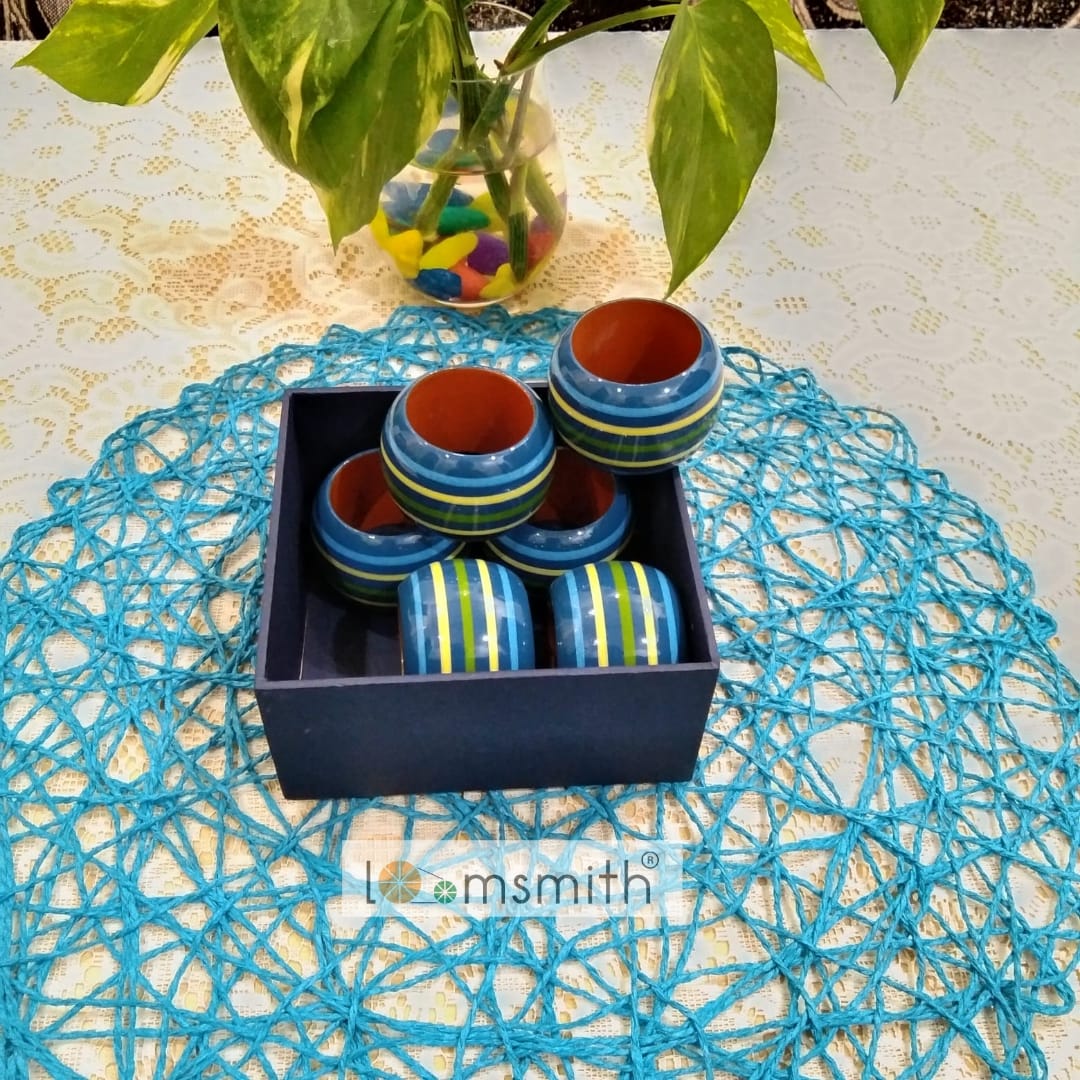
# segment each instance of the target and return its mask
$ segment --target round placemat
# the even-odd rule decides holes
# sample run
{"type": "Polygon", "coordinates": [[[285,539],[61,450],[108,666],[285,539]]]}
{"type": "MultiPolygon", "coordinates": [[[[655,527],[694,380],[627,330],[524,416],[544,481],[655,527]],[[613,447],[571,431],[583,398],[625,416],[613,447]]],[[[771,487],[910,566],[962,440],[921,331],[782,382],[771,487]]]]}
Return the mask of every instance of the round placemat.
{"type": "Polygon", "coordinates": [[[726,350],[728,383],[718,427],[684,471],[723,667],[694,781],[679,785],[299,803],[281,800],[252,693],[255,640],[280,398],[286,385],[398,383],[446,363],[492,364],[526,377],[542,377],[554,335],[574,317],[555,310],[515,318],[496,308],[475,317],[409,307],[370,333],[334,327],[317,346],[282,346],[116,431],[86,476],[53,486],[51,516],[20,528],[0,569],[0,796],[0,1075],[6,1077],[613,1076],[1046,1076],[1039,1028],[1073,1007],[1077,954],[1078,686],[1048,646],[1054,623],[1032,603],[1032,580],[986,514],[920,463],[904,427],[886,414],[838,406],[805,371],[787,370],[745,349],[726,350]],[[352,837],[369,835],[659,838],[691,848],[693,911],[652,926],[620,918],[585,927],[552,919],[474,920],[448,916],[434,927],[396,918],[351,925],[341,918],[341,852],[352,837]]]}

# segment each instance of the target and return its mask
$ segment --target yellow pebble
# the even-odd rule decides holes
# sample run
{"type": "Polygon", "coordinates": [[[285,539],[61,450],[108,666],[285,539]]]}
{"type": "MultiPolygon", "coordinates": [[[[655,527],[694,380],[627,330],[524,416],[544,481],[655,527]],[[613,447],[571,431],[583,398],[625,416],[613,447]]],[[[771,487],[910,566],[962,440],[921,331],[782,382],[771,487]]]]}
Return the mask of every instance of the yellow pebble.
{"type": "Polygon", "coordinates": [[[485,192],[477,196],[468,207],[482,212],[489,217],[490,225],[486,231],[505,231],[505,223],[496,210],[490,192],[485,192]]]}
{"type": "Polygon", "coordinates": [[[414,229],[391,235],[384,211],[380,209],[371,223],[370,228],[376,241],[393,259],[400,273],[408,280],[416,277],[420,269],[423,244],[422,234],[414,229]]]}
{"type": "Polygon", "coordinates": [[[370,223],[369,227],[377,243],[382,247],[389,232],[387,219],[384,211],[380,208],[370,223]]]}
{"type": "Polygon", "coordinates": [[[520,283],[515,279],[509,263],[503,263],[498,268],[492,280],[480,291],[480,297],[485,300],[500,299],[512,293],[520,283]]]}
{"type": "Polygon", "coordinates": [[[420,259],[419,264],[420,270],[431,269],[449,269],[467,256],[474,250],[478,243],[476,234],[472,232],[465,232],[447,238],[434,245],[420,259]]]}

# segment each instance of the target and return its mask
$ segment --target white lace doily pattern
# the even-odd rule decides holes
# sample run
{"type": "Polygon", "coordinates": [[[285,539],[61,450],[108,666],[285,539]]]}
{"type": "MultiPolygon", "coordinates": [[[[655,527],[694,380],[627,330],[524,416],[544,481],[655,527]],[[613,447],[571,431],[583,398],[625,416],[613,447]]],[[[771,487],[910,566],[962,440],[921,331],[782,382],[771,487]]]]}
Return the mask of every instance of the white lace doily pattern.
{"type": "MultiPolygon", "coordinates": [[[[891,75],[864,32],[818,32],[814,39],[834,88],[820,87],[783,61],[777,138],[741,217],[718,252],[675,298],[705,318],[720,336],[812,368],[839,398],[893,410],[909,425],[929,464],[945,468],[955,484],[997,515],[1014,550],[1033,564],[1042,602],[1060,622],[1062,655],[1075,667],[1080,659],[1080,252],[1080,35],[1065,31],[941,32],[933,39],[899,102],[891,104],[891,75]]],[[[107,433],[143,408],[172,402],[181,388],[283,341],[316,339],[331,321],[370,327],[416,296],[396,278],[366,234],[346,243],[335,260],[313,195],[267,156],[246,125],[214,41],[196,48],[157,101],[128,111],[73,100],[30,69],[9,70],[26,45],[0,47],[1,195],[5,216],[0,247],[0,442],[9,463],[0,476],[0,543],[22,522],[45,511],[48,483],[87,468],[107,433]]],[[[558,259],[522,303],[582,307],[617,294],[661,294],[668,266],[644,152],[644,110],[661,36],[622,34],[587,40],[551,56],[548,77],[570,179],[572,221],[558,259]]]]}

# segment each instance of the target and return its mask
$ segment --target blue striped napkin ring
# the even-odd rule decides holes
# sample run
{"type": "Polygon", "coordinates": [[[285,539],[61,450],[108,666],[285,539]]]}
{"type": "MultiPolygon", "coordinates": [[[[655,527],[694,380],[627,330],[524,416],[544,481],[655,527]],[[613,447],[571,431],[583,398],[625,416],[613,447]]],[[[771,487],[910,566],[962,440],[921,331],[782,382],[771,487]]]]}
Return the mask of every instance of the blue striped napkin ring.
{"type": "Polygon", "coordinates": [[[549,380],[550,406],[555,426],[566,442],[585,456],[616,472],[644,473],[670,466],[688,457],[704,441],[716,417],[723,389],[723,359],[706,327],[682,308],[662,301],[621,298],[586,311],[559,339],[551,362],[549,380]]]}
{"type": "Polygon", "coordinates": [[[669,579],[657,569],[637,562],[611,562],[583,566],[560,577],[549,589],[553,613],[556,661],[559,667],[597,667],[672,664],[681,660],[684,636],[683,618],[677,595],[669,579]]]}
{"type": "Polygon", "coordinates": [[[475,559],[456,559],[429,565],[412,573],[399,587],[399,618],[403,673],[410,675],[441,674],[527,669],[535,667],[533,626],[527,594],[521,580],[504,566],[475,559]]]}
{"type": "Polygon", "coordinates": [[[625,482],[610,472],[595,465],[568,448],[557,449],[552,483],[542,504],[528,521],[488,540],[488,547],[497,558],[514,569],[529,586],[547,586],[564,572],[587,563],[604,561],[616,557],[626,544],[631,533],[631,505],[625,482]]]}
{"type": "Polygon", "coordinates": [[[339,464],[322,482],[313,505],[312,538],[333,586],[351,599],[378,606],[393,606],[397,601],[398,584],[415,569],[435,560],[450,558],[459,552],[464,543],[415,524],[403,514],[389,493],[382,472],[380,451],[370,450],[356,455],[339,464]]]}
{"type": "Polygon", "coordinates": [[[537,396],[523,383],[500,371],[476,367],[456,367],[431,372],[411,384],[394,400],[384,423],[381,446],[387,481],[393,496],[410,517],[432,528],[454,535],[479,536],[501,532],[528,519],[544,499],[554,462],[555,444],[551,424],[537,396]]]}

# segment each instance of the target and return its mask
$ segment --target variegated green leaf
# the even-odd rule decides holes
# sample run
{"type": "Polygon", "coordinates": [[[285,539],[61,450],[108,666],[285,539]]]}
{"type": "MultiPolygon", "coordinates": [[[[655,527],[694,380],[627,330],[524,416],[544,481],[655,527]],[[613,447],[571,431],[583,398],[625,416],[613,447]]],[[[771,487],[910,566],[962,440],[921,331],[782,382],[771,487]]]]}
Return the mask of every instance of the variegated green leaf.
{"type": "Polygon", "coordinates": [[[236,0],[219,0],[219,33],[226,66],[249,121],[263,143],[275,158],[287,167],[298,171],[298,166],[292,151],[287,121],[277,102],[277,96],[264,83],[248,57],[237,34],[234,7],[236,0]]]}
{"type": "Polygon", "coordinates": [[[47,38],[17,63],[36,68],[71,92],[87,100],[120,104],[142,104],[156,95],[185,53],[213,27],[216,20],[216,0],[76,0],[47,38]]]}
{"type": "Polygon", "coordinates": [[[651,172],[660,201],[665,233],[673,264],[669,295],[711,253],[738,213],[771,140],[775,121],[777,79],[773,42],[761,19],[740,0],[685,0],[673,22],[654,81],[650,106],[649,157],[651,172]]]}
{"type": "Polygon", "coordinates": [[[863,21],[893,68],[896,79],[896,96],[899,96],[907,76],[931,32],[940,18],[943,8],[943,0],[857,0],[863,21]]]}
{"type": "Polygon", "coordinates": [[[794,14],[789,0],[744,0],[757,14],[769,31],[775,49],[787,56],[816,78],[825,81],[824,72],[811,48],[804,31],[794,14]]]}
{"type": "Polygon", "coordinates": [[[403,168],[439,123],[453,64],[451,27],[444,8],[434,0],[406,0],[395,35],[393,52],[381,93],[368,99],[370,86],[361,91],[362,101],[343,84],[331,102],[316,116],[301,146],[301,160],[319,155],[321,168],[346,166],[344,172],[332,185],[317,187],[335,247],[344,238],[370,222],[377,211],[379,194],[384,184],[403,168]],[[365,128],[361,138],[354,137],[365,128]]]}
{"type": "Polygon", "coordinates": [[[297,156],[300,139],[314,115],[328,102],[366,49],[369,41],[388,10],[399,0],[234,0],[228,6],[231,36],[235,48],[242,50],[264,86],[273,94],[287,122],[293,158],[297,156]]]}
{"type": "Polygon", "coordinates": [[[380,23],[359,60],[340,82],[335,93],[313,119],[301,138],[298,149],[300,170],[320,188],[333,189],[345,182],[354,166],[358,150],[378,115],[389,88],[391,73],[404,39],[403,19],[407,14],[407,0],[396,0],[380,23]]]}
{"type": "MultiPolygon", "coordinates": [[[[301,139],[308,125],[301,132],[291,129],[281,88],[267,85],[248,52],[249,41],[241,29],[250,0],[219,0],[219,31],[226,65],[251,124],[273,156],[314,183],[327,184],[334,182],[334,177],[326,173],[319,155],[301,154],[301,139]]],[[[360,110],[375,108],[368,102],[368,95],[381,93],[387,75],[388,59],[374,71],[370,60],[373,52],[372,37],[351,70],[342,73],[337,85],[342,91],[341,101],[350,95],[360,95],[355,102],[360,110]],[[358,86],[358,76],[366,78],[367,86],[358,86]]],[[[380,25],[390,27],[390,40],[392,44],[405,0],[392,0],[380,25]]],[[[362,137],[363,129],[354,137],[362,137]]]]}

